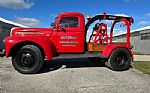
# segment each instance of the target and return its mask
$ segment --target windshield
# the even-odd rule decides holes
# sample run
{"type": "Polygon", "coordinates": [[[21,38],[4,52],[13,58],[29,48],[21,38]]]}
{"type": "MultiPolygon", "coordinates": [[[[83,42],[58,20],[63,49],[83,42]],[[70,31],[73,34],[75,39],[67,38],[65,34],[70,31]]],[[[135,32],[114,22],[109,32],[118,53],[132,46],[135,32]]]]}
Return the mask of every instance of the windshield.
{"type": "Polygon", "coordinates": [[[58,22],[58,17],[56,17],[54,21],[54,28],[56,28],[57,20],[58,22]]]}

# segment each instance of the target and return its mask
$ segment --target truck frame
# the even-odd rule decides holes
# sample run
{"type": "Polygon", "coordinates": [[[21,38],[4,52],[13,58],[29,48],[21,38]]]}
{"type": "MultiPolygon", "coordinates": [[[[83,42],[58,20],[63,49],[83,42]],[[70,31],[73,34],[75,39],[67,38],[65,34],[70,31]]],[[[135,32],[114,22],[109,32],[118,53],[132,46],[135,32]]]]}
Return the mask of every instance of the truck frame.
{"type": "Polygon", "coordinates": [[[55,58],[62,58],[60,57],[66,58],[71,56],[72,58],[76,57],[77,58],[84,58],[82,57],[90,58],[97,57],[105,59],[105,62],[106,66],[113,70],[118,71],[128,70],[130,67],[131,63],[133,60],[132,47],[130,43],[130,27],[133,22],[133,18],[132,17],[128,17],[113,15],[107,15],[104,11],[104,14],[96,15],[93,17],[91,19],[89,15],[87,15],[87,19],[88,19],[87,23],[85,25],[85,19],[83,15],[83,14],[76,12],[66,12],[59,14],[55,19],[54,23],[51,24],[52,28],[15,28],[11,29],[11,36],[7,37],[4,39],[5,47],[5,52],[6,57],[12,57],[12,63],[15,69],[19,72],[24,74],[28,74],[37,73],[41,68],[44,62],[44,60],[51,60],[55,58]],[[119,22],[123,22],[126,27],[127,32],[126,37],[126,42],[123,43],[119,42],[113,42],[113,32],[115,25],[119,22]],[[91,24],[97,21],[98,20],[100,21],[94,25],[96,26],[93,29],[92,33],[88,42],[86,42],[86,38],[87,32],[91,24]],[[108,29],[107,24],[103,23],[101,23],[101,20],[113,20],[113,24],[112,24],[110,32],[110,36],[108,36],[108,29]]]}

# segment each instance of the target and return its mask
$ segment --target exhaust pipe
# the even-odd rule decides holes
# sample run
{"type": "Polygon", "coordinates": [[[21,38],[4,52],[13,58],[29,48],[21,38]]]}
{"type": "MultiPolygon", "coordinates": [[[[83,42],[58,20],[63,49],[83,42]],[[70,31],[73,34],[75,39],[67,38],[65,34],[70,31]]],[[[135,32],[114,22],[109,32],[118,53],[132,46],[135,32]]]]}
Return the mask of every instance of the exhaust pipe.
{"type": "Polygon", "coordinates": [[[0,57],[4,57],[5,55],[5,50],[4,48],[1,52],[0,50],[0,57]]]}

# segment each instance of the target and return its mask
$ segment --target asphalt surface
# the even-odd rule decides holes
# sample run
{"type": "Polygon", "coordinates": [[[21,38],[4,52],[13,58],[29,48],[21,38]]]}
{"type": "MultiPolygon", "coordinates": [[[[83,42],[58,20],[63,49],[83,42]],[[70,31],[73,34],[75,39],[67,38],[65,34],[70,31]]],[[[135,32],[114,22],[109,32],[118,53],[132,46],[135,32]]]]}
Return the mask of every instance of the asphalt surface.
{"type": "Polygon", "coordinates": [[[0,93],[150,93],[150,76],[133,69],[132,68],[126,71],[117,72],[109,69],[102,64],[97,62],[91,62],[86,59],[67,59],[69,60],[64,59],[49,61],[45,64],[44,65],[40,73],[36,74],[28,75],[21,74],[19,73],[12,67],[10,58],[1,58],[0,61],[0,93]]]}

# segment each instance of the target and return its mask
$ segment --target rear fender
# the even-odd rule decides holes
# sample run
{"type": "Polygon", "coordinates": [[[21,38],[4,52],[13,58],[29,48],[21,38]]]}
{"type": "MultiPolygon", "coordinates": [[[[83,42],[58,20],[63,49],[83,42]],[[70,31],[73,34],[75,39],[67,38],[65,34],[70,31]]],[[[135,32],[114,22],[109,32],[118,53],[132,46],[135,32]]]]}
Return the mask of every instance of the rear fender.
{"type": "Polygon", "coordinates": [[[53,43],[53,42],[50,41],[50,40],[40,37],[9,37],[5,38],[4,42],[6,47],[6,51],[5,54],[6,52],[6,57],[9,57],[10,51],[12,51],[12,49],[15,49],[13,48],[20,44],[24,42],[31,42],[35,43],[41,47],[43,49],[46,56],[47,61],[48,60],[51,60],[56,54],[56,49],[53,43]]]}
{"type": "Polygon", "coordinates": [[[115,49],[120,48],[124,48],[128,50],[132,58],[132,62],[134,59],[134,58],[131,50],[128,48],[124,46],[120,46],[112,44],[109,44],[102,52],[102,54],[106,56],[108,58],[109,58],[111,54],[115,49]]]}

